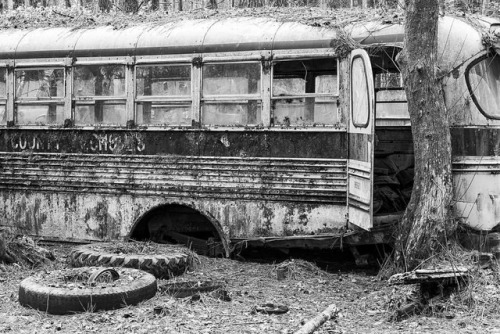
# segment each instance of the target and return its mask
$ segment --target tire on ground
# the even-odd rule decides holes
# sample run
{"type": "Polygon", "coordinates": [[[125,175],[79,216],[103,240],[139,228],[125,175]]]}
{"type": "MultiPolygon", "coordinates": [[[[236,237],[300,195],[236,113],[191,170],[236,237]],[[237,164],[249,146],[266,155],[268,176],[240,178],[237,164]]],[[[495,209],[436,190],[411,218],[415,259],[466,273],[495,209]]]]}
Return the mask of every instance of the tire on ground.
{"type": "Polygon", "coordinates": [[[153,274],[156,278],[163,279],[168,279],[182,274],[193,264],[193,255],[187,248],[178,246],[170,247],[161,244],[158,254],[151,255],[131,254],[115,254],[106,252],[99,249],[103,246],[107,246],[112,247],[113,243],[98,243],[79,246],[74,249],[70,255],[70,263],[73,267],[92,266],[124,267],[131,268],[140,269],[153,274]],[[165,253],[161,250],[161,246],[166,247],[165,253]]]}
{"type": "Polygon", "coordinates": [[[152,275],[135,269],[123,268],[119,270],[124,274],[131,274],[139,277],[131,281],[124,285],[105,287],[86,287],[82,288],[58,287],[51,286],[42,279],[32,276],[25,279],[21,282],[19,289],[19,301],[21,305],[39,310],[47,313],[60,315],[81,312],[116,309],[129,305],[134,305],[142,301],[152,298],[157,293],[157,283],[156,278],[152,275]]]}

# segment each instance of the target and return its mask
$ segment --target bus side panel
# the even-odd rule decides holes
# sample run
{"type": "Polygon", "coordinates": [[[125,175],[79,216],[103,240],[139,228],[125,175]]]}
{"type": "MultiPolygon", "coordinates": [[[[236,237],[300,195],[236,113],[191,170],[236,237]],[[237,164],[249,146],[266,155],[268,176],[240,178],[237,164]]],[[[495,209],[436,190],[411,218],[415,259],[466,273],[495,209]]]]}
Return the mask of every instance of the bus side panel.
{"type": "Polygon", "coordinates": [[[219,227],[229,238],[277,237],[323,233],[335,233],[345,225],[346,204],[338,205],[297,203],[287,202],[262,202],[233,200],[191,199],[176,197],[145,196],[91,194],[87,193],[58,193],[11,191],[2,193],[3,200],[0,204],[0,212],[4,227],[19,233],[62,240],[115,240],[128,236],[140,216],[161,205],[174,203],[187,206],[208,214],[220,223],[219,227]]]}
{"type": "Polygon", "coordinates": [[[0,213],[9,226],[20,229],[23,233],[77,240],[114,239],[128,235],[135,222],[148,211],[160,205],[172,203],[186,205],[212,217],[221,224],[221,228],[230,238],[300,235],[335,231],[345,225],[346,203],[346,132],[319,132],[310,134],[287,132],[257,133],[245,132],[236,133],[193,131],[153,132],[127,131],[105,131],[93,132],[62,130],[17,131],[5,130],[0,145],[4,153],[0,153],[0,190],[4,200],[0,205],[0,213]]]}
{"type": "Polygon", "coordinates": [[[478,127],[476,128],[452,128],[452,149],[454,156],[453,165],[454,195],[456,203],[455,208],[456,216],[463,219],[469,226],[482,230],[489,230],[500,224],[500,127],[478,127]]]}
{"type": "Polygon", "coordinates": [[[56,153],[62,155],[76,153],[105,155],[110,154],[116,159],[130,155],[181,156],[230,157],[244,158],[249,157],[264,157],[316,159],[347,159],[347,133],[341,130],[319,131],[267,131],[263,130],[219,131],[207,131],[198,129],[170,131],[110,130],[64,130],[2,129],[0,133],[0,152],[47,153],[56,153]]]}

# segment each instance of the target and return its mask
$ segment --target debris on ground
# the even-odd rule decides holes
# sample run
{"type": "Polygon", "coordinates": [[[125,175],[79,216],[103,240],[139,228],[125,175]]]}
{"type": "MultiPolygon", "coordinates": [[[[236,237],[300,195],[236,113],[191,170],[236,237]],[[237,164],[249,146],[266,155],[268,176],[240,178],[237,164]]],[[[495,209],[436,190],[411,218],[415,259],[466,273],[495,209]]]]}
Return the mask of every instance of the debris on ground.
{"type": "MultiPolygon", "coordinates": [[[[328,272],[307,261],[295,259],[279,263],[260,263],[211,258],[200,256],[200,265],[194,270],[188,271],[174,280],[197,281],[211,280],[227,282],[224,289],[231,301],[221,299],[218,290],[198,294],[184,298],[176,298],[168,294],[158,293],[151,299],[138,304],[115,310],[60,316],[48,315],[42,312],[22,307],[18,301],[19,282],[35,273],[31,268],[15,265],[5,265],[5,272],[0,273],[5,281],[0,284],[0,333],[33,333],[34,328],[40,334],[56,332],[79,333],[103,332],[108,333],[147,333],[170,332],[183,334],[200,333],[224,334],[231,333],[293,333],[333,303],[340,311],[335,319],[328,320],[316,330],[315,334],[380,332],[385,333],[404,333],[408,331],[422,333],[437,332],[441,333],[474,332],[486,333],[500,327],[500,313],[497,306],[500,302],[500,276],[495,266],[487,269],[474,269],[470,271],[472,277],[468,286],[463,290],[454,292],[446,299],[433,302],[420,315],[407,317],[398,322],[392,321],[391,315],[400,307],[419,295],[418,285],[388,285],[387,282],[358,269],[355,265],[335,267],[330,263],[328,272]],[[278,315],[251,312],[253,307],[269,303],[288,307],[288,312],[278,315]],[[282,264],[283,268],[291,269],[289,276],[282,280],[277,280],[277,267],[282,264]]],[[[67,245],[47,245],[56,256],[56,260],[42,265],[38,271],[61,270],[67,268],[67,261],[71,248],[67,245]]],[[[465,257],[472,259],[470,252],[465,257]]]]}
{"type": "Polygon", "coordinates": [[[55,261],[55,256],[51,251],[36,244],[32,238],[21,235],[12,235],[8,233],[0,233],[0,263],[4,263],[9,264],[16,263],[22,266],[26,266],[32,268],[38,267],[49,261],[55,261]]]}
{"type": "Polygon", "coordinates": [[[331,319],[335,319],[338,315],[339,311],[335,304],[331,304],[324,310],[306,323],[297,331],[293,334],[310,334],[314,332],[322,325],[327,321],[331,319]]]}

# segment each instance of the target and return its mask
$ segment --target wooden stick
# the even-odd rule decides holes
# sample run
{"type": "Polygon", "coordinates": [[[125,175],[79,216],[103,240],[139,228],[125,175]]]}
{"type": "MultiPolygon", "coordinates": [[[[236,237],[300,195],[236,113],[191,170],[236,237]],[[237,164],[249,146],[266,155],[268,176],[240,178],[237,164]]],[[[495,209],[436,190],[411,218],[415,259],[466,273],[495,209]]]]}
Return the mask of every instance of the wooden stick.
{"type": "Polygon", "coordinates": [[[317,330],[321,326],[329,319],[336,318],[339,311],[335,304],[331,304],[323,311],[311,319],[298,330],[293,334],[310,334],[317,330]]]}

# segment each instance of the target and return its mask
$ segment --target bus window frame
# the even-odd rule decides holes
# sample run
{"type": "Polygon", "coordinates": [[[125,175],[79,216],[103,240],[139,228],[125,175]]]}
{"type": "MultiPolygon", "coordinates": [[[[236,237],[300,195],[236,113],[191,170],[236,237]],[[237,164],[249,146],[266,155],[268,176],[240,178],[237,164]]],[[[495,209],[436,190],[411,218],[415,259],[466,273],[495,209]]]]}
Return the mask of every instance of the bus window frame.
{"type": "Polygon", "coordinates": [[[491,57],[500,57],[500,54],[492,51],[490,51],[475,59],[468,64],[465,70],[465,80],[468,92],[476,107],[482,115],[488,119],[500,120],[500,115],[496,116],[488,114],[482,107],[474,93],[474,89],[472,87],[469,76],[470,76],[470,70],[479,63],[484,60],[491,57]]]}
{"type": "Polygon", "coordinates": [[[81,128],[105,127],[116,128],[122,128],[126,127],[126,122],[128,122],[129,116],[128,103],[130,92],[129,84],[131,79],[129,72],[129,60],[121,58],[92,58],[76,61],[71,67],[71,82],[70,86],[71,92],[71,117],[74,127],[81,128]],[[119,96],[75,96],[75,69],[80,66],[123,66],[124,70],[124,93],[119,96]],[[115,104],[124,105],[125,119],[125,123],[121,124],[111,123],[76,123],[76,111],[77,105],[94,105],[95,107],[97,101],[102,102],[103,105],[113,105],[115,104]]]}
{"type": "MultiPolygon", "coordinates": [[[[366,128],[369,126],[370,122],[370,116],[371,118],[370,112],[373,110],[370,110],[369,103],[369,98],[370,94],[368,84],[366,87],[366,93],[365,91],[368,101],[368,111],[366,115],[366,122],[360,124],[354,121],[355,120],[354,115],[354,108],[351,107],[350,115],[352,120],[352,124],[357,128],[366,128]]],[[[353,105],[353,97],[354,99],[353,90],[354,92],[353,85],[353,81],[352,76],[351,74],[349,82],[350,90],[350,103],[352,107],[353,105]]],[[[368,75],[372,75],[372,73],[367,73],[366,67],[364,62],[362,61],[363,67],[363,71],[365,78],[364,82],[368,82],[368,75]]],[[[360,58],[363,60],[361,56],[357,55],[357,56],[353,57],[350,64],[349,69],[350,67],[350,72],[352,75],[352,67],[354,63],[355,60],[360,58]]]]}
{"type": "MultiPolygon", "coordinates": [[[[337,107],[337,112],[338,114],[339,103],[341,99],[340,74],[340,67],[341,65],[339,57],[332,52],[319,52],[315,48],[313,52],[305,50],[299,53],[291,53],[287,52],[277,53],[273,58],[270,73],[270,109],[269,111],[272,122],[271,127],[275,129],[280,129],[289,128],[279,124],[275,124],[274,119],[274,114],[272,108],[273,100],[294,99],[298,98],[327,97],[332,98],[331,103],[335,103],[337,107]],[[274,65],[278,62],[294,61],[311,60],[324,59],[327,58],[334,58],[336,63],[336,84],[337,90],[335,94],[323,93],[309,93],[280,96],[274,96],[274,65]]],[[[328,129],[332,128],[336,129],[340,126],[337,124],[319,124],[311,123],[313,124],[295,125],[291,125],[288,127],[306,129],[318,129],[316,128],[328,129]]]]}
{"type": "Polygon", "coordinates": [[[135,124],[141,127],[156,128],[174,127],[179,128],[187,128],[192,127],[193,122],[197,119],[195,116],[197,103],[195,103],[196,89],[197,89],[196,74],[197,68],[193,64],[192,58],[184,58],[170,59],[142,59],[134,64],[133,73],[134,82],[133,85],[133,117],[135,124]],[[156,66],[189,66],[190,72],[190,95],[180,95],[174,96],[162,95],[138,96],[137,91],[137,69],[141,67],[153,67],[156,66]],[[190,114],[191,122],[188,124],[154,124],[138,123],[138,104],[146,102],[152,102],[174,103],[190,105],[190,114]]]}
{"type": "Polygon", "coordinates": [[[268,74],[265,73],[262,59],[257,58],[253,53],[252,55],[241,55],[234,57],[221,55],[220,58],[212,54],[211,57],[204,57],[201,65],[199,69],[199,101],[200,125],[206,128],[215,128],[219,129],[228,128],[234,129],[241,128],[258,128],[266,125],[267,121],[265,114],[271,112],[266,109],[266,102],[265,104],[266,95],[264,91],[264,82],[268,74]],[[204,78],[203,74],[204,66],[209,65],[222,65],[224,64],[257,64],[260,68],[260,80],[258,93],[252,94],[234,94],[208,95],[204,96],[203,91],[203,82],[204,78]],[[244,102],[247,101],[260,101],[260,123],[255,124],[251,123],[240,125],[229,125],[207,124],[203,122],[204,105],[208,104],[208,105],[217,103],[233,103],[244,102]]]}
{"type": "MultiPolygon", "coordinates": [[[[28,127],[39,127],[59,125],[63,125],[64,123],[66,102],[65,104],[67,89],[67,82],[66,78],[67,74],[67,68],[60,63],[48,63],[50,62],[42,63],[39,62],[35,63],[21,63],[12,68],[12,82],[7,82],[7,85],[12,85],[13,89],[12,95],[13,111],[13,118],[15,126],[28,127]],[[19,71],[27,71],[46,70],[51,69],[55,70],[58,69],[63,71],[62,80],[63,80],[62,85],[63,93],[61,96],[53,97],[17,97],[17,82],[16,73],[19,71]],[[49,105],[49,103],[58,106],[62,106],[62,122],[58,123],[50,123],[46,122],[40,124],[36,123],[32,124],[19,124],[18,113],[18,106],[31,105],[49,105]]],[[[9,76],[7,73],[7,80],[9,80],[9,76]]]]}

